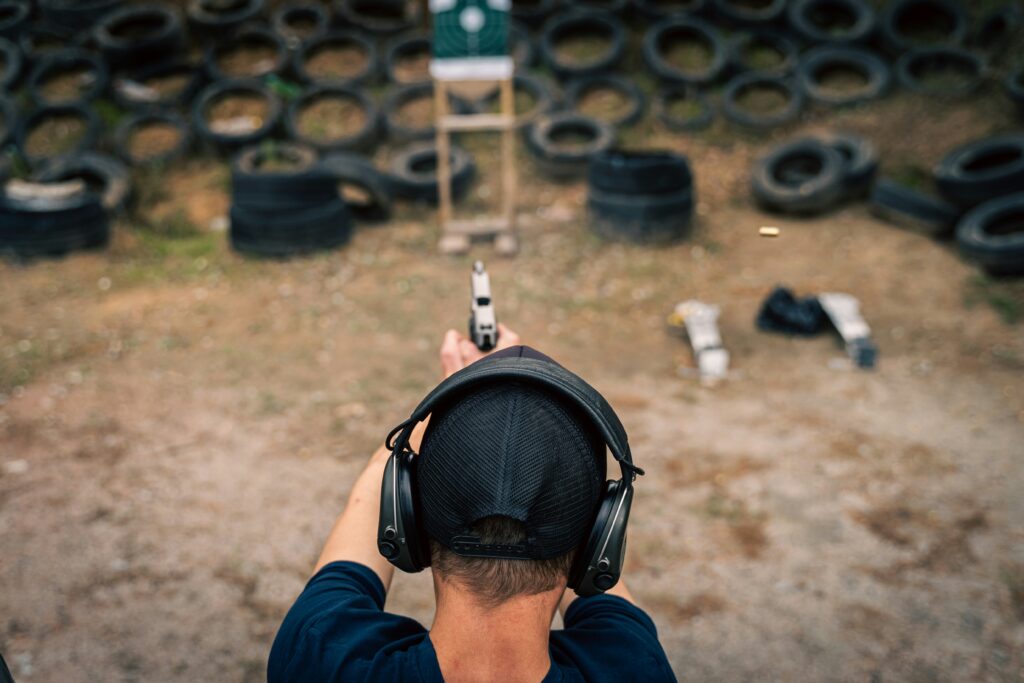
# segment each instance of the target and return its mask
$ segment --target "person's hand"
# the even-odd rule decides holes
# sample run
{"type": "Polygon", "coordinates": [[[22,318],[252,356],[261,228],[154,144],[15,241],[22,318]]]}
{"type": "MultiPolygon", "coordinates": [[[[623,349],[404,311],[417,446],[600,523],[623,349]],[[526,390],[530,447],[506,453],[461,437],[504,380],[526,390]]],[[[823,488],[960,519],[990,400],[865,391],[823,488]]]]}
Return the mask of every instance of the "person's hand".
{"type": "Polygon", "coordinates": [[[440,349],[440,359],[444,379],[495,351],[521,344],[519,335],[499,321],[498,326],[498,342],[494,350],[485,353],[481,351],[464,335],[453,329],[448,330],[445,336],[440,349]]]}

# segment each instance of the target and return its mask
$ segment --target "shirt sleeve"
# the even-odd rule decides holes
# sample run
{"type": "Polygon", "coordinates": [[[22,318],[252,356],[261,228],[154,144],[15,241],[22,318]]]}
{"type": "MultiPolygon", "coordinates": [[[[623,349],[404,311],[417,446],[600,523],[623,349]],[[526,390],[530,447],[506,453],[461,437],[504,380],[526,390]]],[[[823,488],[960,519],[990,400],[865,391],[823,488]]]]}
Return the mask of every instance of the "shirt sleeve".
{"type": "Polygon", "coordinates": [[[586,681],[621,681],[676,682],[675,678],[659,640],[654,622],[644,611],[621,597],[609,594],[575,599],[566,611],[563,631],[552,631],[552,655],[576,668],[586,681]]]}
{"type": "Polygon", "coordinates": [[[401,653],[422,641],[426,633],[425,629],[413,619],[384,612],[385,590],[378,576],[366,566],[353,562],[342,561],[328,564],[310,580],[286,616],[273,643],[268,664],[268,683],[286,683],[298,681],[372,680],[385,673],[382,668],[401,667],[401,653]]]}

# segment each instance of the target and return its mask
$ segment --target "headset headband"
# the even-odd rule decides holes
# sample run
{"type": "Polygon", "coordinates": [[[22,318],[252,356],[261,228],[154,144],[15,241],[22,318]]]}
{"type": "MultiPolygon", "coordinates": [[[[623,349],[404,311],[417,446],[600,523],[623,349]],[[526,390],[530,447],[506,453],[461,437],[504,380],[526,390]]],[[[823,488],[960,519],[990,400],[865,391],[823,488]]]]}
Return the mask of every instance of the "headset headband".
{"type": "Polygon", "coordinates": [[[393,452],[408,449],[409,438],[416,425],[426,419],[437,405],[454,395],[482,383],[502,379],[526,381],[551,390],[565,398],[572,404],[581,408],[599,430],[612,455],[621,467],[623,481],[630,483],[639,475],[644,475],[644,470],[633,465],[627,435],[618,417],[603,396],[578,376],[554,363],[528,357],[500,357],[484,359],[461,370],[442,382],[422,400],[408,419],[393,429],[385,442],[387,448],[393,452]]]}

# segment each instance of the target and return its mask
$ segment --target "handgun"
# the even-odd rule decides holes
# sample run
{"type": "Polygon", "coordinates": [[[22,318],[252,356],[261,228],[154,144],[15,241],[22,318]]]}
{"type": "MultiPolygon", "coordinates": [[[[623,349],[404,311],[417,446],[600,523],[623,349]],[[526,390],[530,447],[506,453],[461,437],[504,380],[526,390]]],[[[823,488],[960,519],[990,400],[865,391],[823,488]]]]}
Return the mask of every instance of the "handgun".
{"type": "Polygon", "coordinates": [[[469,320],[469,336],[473,343],[482,351],[489,351],[496,346],[498,338],[497,320],[491,295],[490,280],[482,262],[477,260],[473,266],[471,277],[471,312],[469,320]]]}

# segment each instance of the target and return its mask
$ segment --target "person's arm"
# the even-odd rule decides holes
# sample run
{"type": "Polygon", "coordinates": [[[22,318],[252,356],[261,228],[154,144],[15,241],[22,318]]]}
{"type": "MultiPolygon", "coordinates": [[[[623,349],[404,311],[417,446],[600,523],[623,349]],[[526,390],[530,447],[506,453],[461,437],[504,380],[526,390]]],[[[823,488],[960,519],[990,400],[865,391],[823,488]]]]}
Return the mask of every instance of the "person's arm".
{"type": "MultiPolygon", "coordinates": [[[[351,561],[365,565],[375,572],[383,584],[385,592],[389,589],[394,570],[393,565],[378,553],[377,535],[382,477],[390,452],[382,445],[373,455],[353,486],[346,507],[335,523],[314,569],[314,575],[328,564],[338,561],[351,561]]],[[[464,336],[453,330],[448,330],[440,350],[440,356],[443,374],[445,378],[486,355],[464,336]]],[[[520,340],[517,334],[499,323],[499,349],[520,344],[520,340]]],[[[418,453],[427,420],[416,426],[410,438],[410,447],[418,453]]]]}

